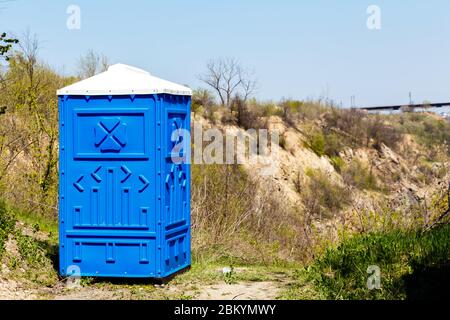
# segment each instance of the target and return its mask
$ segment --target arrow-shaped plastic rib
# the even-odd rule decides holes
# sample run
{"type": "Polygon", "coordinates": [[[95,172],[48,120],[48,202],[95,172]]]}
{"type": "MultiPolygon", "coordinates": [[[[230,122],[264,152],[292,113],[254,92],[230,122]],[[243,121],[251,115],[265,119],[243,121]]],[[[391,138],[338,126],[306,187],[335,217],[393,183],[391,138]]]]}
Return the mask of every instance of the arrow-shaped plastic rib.
{"type": "Polygon", "coordinates": [[[84,191],[84,189],[82,185],[79,183],[83,180],[84,176],[85,175],[81,175],[78,180],[74,183],[73,184],[74,186],[80,193],[84,191]]]}
{"type": "Polygon", "coordinates": [[[121,181],[121,183],[123,183],[127,181],[131,175],[132,173],[130,169],[129,169],[125,166],[121,166],[121,170],[123,171],[126,176],[121,181]]]}
{"type": "Polygon", "coordinates": [[[139,193],[142,193],[149,185],[150,184],[148,180],[142,175],[141,176],[140,174],[139,179],[144,185],[139,191],[139,193]]]}

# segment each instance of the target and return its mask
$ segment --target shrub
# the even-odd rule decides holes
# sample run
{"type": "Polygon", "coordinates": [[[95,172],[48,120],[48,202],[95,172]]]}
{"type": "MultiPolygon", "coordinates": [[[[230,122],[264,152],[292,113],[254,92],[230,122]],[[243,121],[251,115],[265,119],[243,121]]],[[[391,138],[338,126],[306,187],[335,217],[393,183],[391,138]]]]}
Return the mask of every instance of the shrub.
{"type": "Polygon", "coordinates": [[[295,126],[297,121],[299,120],[298,113],[299,110],[303,103],[299,101],[287,100],[285,100],[281,102],[282,115],[283,120],[288,124],[292,126],[295,126]]]}
{"type": "Polygon", "coordinates": [[[261,112],[261,115],[264,117],[278,116],[281,117],[283,116],[283,112],[282,108],[279,107],[274,104],[269,102],[270,103],[263,103],[258,105],[257,107],[260,108],[261,112]]]}
{"type": "Polygon", "coordinates": [[[307,146],[315,153],[319,156],[327,155],[331,158],[335,157],[339,157],[339,153],[341,152],[344,147],[343,138],[336,133],[335,132],[325,133],[321,130],[316,128],[307,129],[311,132],[307,136],[307,146]]]}
{"type": "Polygon", "coordinates": [[[210,91],[205,89],[198,89],[193,91],[192,100],[192,110],[195,114],[197,113],[201,113],[201,111],[206,110],[207,110],[213,107],[215,103],[214,98],[210,91]]]}
{"type": "Polygon", "coordinates": [[[246,102],[241,99],[237,98],[233,100],[232,106],[232,110],[235,110],[237,115],[237,125],[247,130],[250,129],[255,129],[256,124],[259,122],[259,116],[255,111],[250,108],[246,102]]]}
{"type": "Polygon", "coordinates": [[[360,110],[354,109],[338,109],[334,108],[324,116],[325,122],[325,133],[328,134],[335,130],[346,133],[338,137],[329,137],[334,140],[335,147],[334,151],[341,147],[343,143],[357,147],[362,146],[380,148],[382,144],[394,149],[401,138],[401,132],[393,126],[386,124],[383,117],[379,115],[373,115],[367,114],[360,110]]]}
{"type": "Polygon", "coordinates": [[[0,201],[0,258],[2,257],[4,250],[4,246],[11,232],[14,230],[15,220],[13,216],[8,209],[5,203],[1,200],[0,201]]]}
{"type": "Polygon", "coordinates": [[[259,129],[267,129],[267,119],[264,115],[264,109],[255,101],[249,103],[238,97],[235,97],[232,102],[230,113],[232,117],[235,115],[235,121],[237,125],[247,130],[252,129],[258,130],[259,129]]]}
{"type": "Polygon", "coordinates": [[[326,145],[325,137],[321,131],[316,130],[308,136],[308,144],[310,149],[320,157],[324,155],[325,155],[325,143],[326,145]]]}
{"type": "Polygon", "coordinates": [[[432,115],[417,113],[412,113],[410,114],[402,114],[400,118],[400,123],[399,130],[405,133],[410,134],[416,137],[418,142],[428,149],[438,145],[447,145],[447,155],[450,156],[450,134],[450,123],[443,119],[439,119],[432,115]]]}
{"type": "Polygon", "coordinates": [[[336,133],[335,132],[331,132],[325,135],[325,140],[324,153],[331,158],[336,157],[338,157],[340,152],[341,152],[344,147],[344,143],[343,142],[344,138],[336,133]]]}
{"type": "Polygon", "coordinates": [[[325,130],[330,132],[334,129],[347,133],[347,143],[361,142],[366,136],[365,113],[359,110],[355,109],[338,109],[334,108],[324,115],[326,126],[325,130]]]}
{"type": "Polygon", "coordinates": [[[303,272],[328,299],[442,299],[447,296],[450,265],[450,224],[440,228],[423,233],[416,231],[403,232],[397,231],[368,234],[354,237],[347,240],[335,248],[331,248],[310,267],[303,272]],[[378,266],[381,273],[381,290],[369,290],[367,286],[368,277],[372,275],[366,272],[369,266],[378,266]]]}
{"type": "Polygon", "coordinates": [[[303,196],[305,208],[310,215],[317,217],[321,217],[329,218],[337,213],[350,203],[351,195],[348,189],[336,183],[333,183],[328,175],[319,170],[314,170],[308,169],[306,174],[309,178],[309,183],[303,192],[303,196]]]}
{"type": "Polygon", "coordinates": [[[343,168],[345,164],[344,160],[341,157],[337,156],[333,156],[329,158],[333,166],[337,172],[341,173],[343,168]]]}
{"type": "MultiPolygon", "coordinates": [[[[20,227],[15,228],[16,217],[22,221],[24,216],[28,214],[13,208],[8,208],[4,202],[0,201],[0,259],[4,251],[4,246],[5,242],[9,237],[17,243],[18,253],[8,252],[8,259],[5,261],[16,276],[23,275],[28,280],[48,286],[54,285],[58,281],[58,277],[54,267],[54,263],[57,259],[57,253],[58,247],[56,239],[50,238],[47,240],[40,240],[33,236],[25,235],[20,227]]],[[[34,224],[29,224],[34,234],[42,228],[38,222],[43,217],[34,215],[27,222],[35,221],[34,224]]]]}
{"type": "Polygon", "coordinates": [[[440,179],[442,176],[441,177],[438,171],[436,175],[436,173],[433,169],[431,163],[421,159],[418,164],[417,169],[418,174],[416,175],[415,180],[424,184],[430,184],[436,176],[437,175],[440,179]]]}
{"type": "Polygon", "coordinates": [[[296,211],[291,207],[281,201],[275,192],[275,188],[268,185],[260,186],[260,182],[249,176],[242,167],[235,165],[192,165],[192,233],[193,255],[197,261],[206,259],[210,260],[242,262],[249,263],[266,263],[291,259],[300,260],[305,260],[313,249],[314,236],[305,237],[305,233],[310,227],[296,211]]]}
{"type": "Polygon", "coordinates": [[[402,136],[399,130],[392,126],[386,124],[380,115],[372,115],[367,123],[367,145],[369,145],[372,139],[375,148],[380,149],[381,145],[384,144],[389,147],[395,149],[402,136]]]}
{"type": "Polygon", "coordinates": [[[345,182],[349,185],[351,185],[360,189],[371,190],[378,190],[378,185],[377,180],[370,170],[359,161],[354,159],[351,164],[345,167],[342,171],[342,175],[345,182]]]}
{"type": "Polygon", "coordinates": [[[284,100],[280,103],[281,113],[282,118],[285,122],[292,126],[296,126],[298,121],[313,120],[319,119],[321,115],[325,112],[331,108],[323,105],[319,102],[309,101],[301,101],[286,99],[288,100],[284,100]]]}
{"type": "Polygon", "coordinates": [[[204,115],[206,119],[210,121],[212,124],[216,124],[220,119],[221,118],[217,116],[217,114],[220,109],[218,106],[211,106],[204,111],[204,115]]]}
{"type": "Polygon", "coordinates": [[[47,286],[52,286],[58,281],[58,277],[53,265],[52,258],[56,258],[57,254],[56,250],[57,246],[52,246],[45,242],[40,241],[30,236],[23,235],[19,229],[15,233],[15,237],[22,258],[25,263],[22,267],[28,280],[47,286]]]}

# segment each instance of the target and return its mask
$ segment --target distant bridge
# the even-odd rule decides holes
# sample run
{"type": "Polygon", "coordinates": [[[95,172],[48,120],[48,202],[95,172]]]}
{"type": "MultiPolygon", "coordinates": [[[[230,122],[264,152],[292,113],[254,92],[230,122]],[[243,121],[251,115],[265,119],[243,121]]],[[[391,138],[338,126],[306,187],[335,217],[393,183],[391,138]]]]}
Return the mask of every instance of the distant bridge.
{"type": "Polygon", "coordinates": [[[373,111],[387,111],[392,110],[390,111],[402,110],[403,108],[408,109],[432,108],[435,108],[450,107],[450,102],[446,102],[448,103],[434,103],[414,104],[398,105],[384,106],[368,107],[364,107],[358,108],[362,110],[373,111]]]}

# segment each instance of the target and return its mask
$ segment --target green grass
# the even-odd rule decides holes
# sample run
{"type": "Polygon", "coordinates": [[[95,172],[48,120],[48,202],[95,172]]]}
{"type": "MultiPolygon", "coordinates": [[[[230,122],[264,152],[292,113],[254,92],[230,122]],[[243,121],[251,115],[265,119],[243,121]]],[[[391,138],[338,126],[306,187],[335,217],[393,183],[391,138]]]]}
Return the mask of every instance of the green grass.
{"type": "Polygon", "coordinates": [[[344,161],[341,157],[337,156],[332,156],[331,158],[330,156],[330,161],[333,166],[338,173],[341,173],[344,166],[345,166],[345,162],[344,161]]]}
{"type": "Polygon", "coordinates": [[[278,266],[255,266],[243,265],[233,266],[229,264],[215,262],[211,263],[201,262],[194,261],[190,270],[178,275],[163,287],[155,286],[150,282],[144,280],[116,279],[88,278],[88,281],[82,280],[82,285],[91,289],[104,290],[115,292],[126,291],[128,299],[171,299],[189,300],[195,298],[202,290],[205,286],[216,285],[231,285],[244,282],[263,282],[267,281],[280,283],[280,288],[292,279],[294,271],[299,265],[282,267],[278,266]],[[224,267],[230,268],[232,272],[228,273],[222,272],[224,267]]]}
{"type": "Polygon", "coordinates": [[[52,244],[47,241],[40,241],[30,236],[23,235],[20,230],[16,230],[15,237],[22,261],[22,267],[25,271],[25,277],[35,283],[49,287],[55,284],[58,280],[58,275],[55,269],[55,262],[57,258],[57,246],[52,244]]]}
{"type": "Polygon", "coordinates": [[[54,285],[58,280],[55,264],[58,252],[57,223],[47,218],[23,212],[0,202],[0,258],[2,253],[6,254],[8,268],[9,267],[14,273],[9,277],[24,278],[40,285],[49,286],[54,285]],[[9,237],[16,242],[18,253],[4,252],[4,243],[9,237]],[[27,234],[23,232],[22,227],[15,226],[17,220],[24,223],[25,227],[29,230],[27,234]],[[42,230],[48,237],[39,238],[36,233],[42,230]]]}
{"type": "MultiPolygon", "coordinates": [[[[169,285],[178,289],[173,292],[142,283],[110,283],[91,278],[82,279],[82,286],[115,291],[125,290],[132,298],[183,299],[190,299],[206,285],[270,281],[279,283],[282,289],[279,299],[408,299],[441,298],[446,297],[450,274],[450,224],[424,233],[412,231],[407,232],[397,231],[359,235],[346,239],[339,245],[330,247],[319,257],[308,266],[286,263],[274,263],[266,264],[256,261],[250,263],[231,257],[194,259],[191,271],[177,276],[169,285]],[[381,288],[373,290],[367,289],[367,281],[370,275],[366,272],[369,266],[379,266],[381,274],[381,288]],[[228,273],[221,272],[225,266],[232,271],[228,273]]],[[[0,249],[10,234],[17,242],[19,256],[9,258],[9,267],[14,271],[11,277],[24,278],[41,286],[53,287],[58,280],[55,264],[57,253],[57,223],[48,219],[17,211],[12,211],[0,202],[0,249]],[[19,228],[14,226],[16,216],[35,232],[31,235],[24,235],[19,228]],[[37,231],[52,232],[55,236],[40,240],[36,239],[37,231]]]]}
{"type": "Polygon", "coordinates": [[[57,243],[58,239],[58,221],[55,219],[35,214],[18,210],[14,210],[14,214],[17,219],[32,227],[34,231],[42,231],[48,233],[50,238],[53,243],[57,243]]]}
{"type": "Polygon", "coordinates": [[[7,207],[5,203],[0,200],[0,259],[2,258],[4,251],[4,245],[8,238],[10,233],[14,230],[15,220],[9,209],[7,207]]]}
{"type": "MultiPolygon", "coordinates": [[[[395,231],[388,233],[378,233],[356,236],[345,241],[339,246],[328,249],[325,254],[308,267],[301,270],[297,276],[299,288],[309,285],[313,285],[320,296],[327,299],[423,299],[442,298],[446,296],[450,278],[450,225],[424,233],[395,231]],[[381,289],[369,290],[367,286],[367,281],[370,275],[367,271],[369,266],[379,266],[381,274],[381,289]]],[[[300,289],[296,291],[294,287],[289,293],[291,298],[302,293],[300,289]]]]}
{"type": "Polygon", "coordinates": [[[300,264],[296,263],[273,263],[269,264],[257,263],[248,263],[230,258],[226,258],[220,259],[214,258],[210,260],[198,260],[194,259],[191,268],[188,272],[182,274],[173,280],[177,283],[187,283],[210,284],[221,282],[231,283],[238,282],[252,282],[271,281],[291,276],[292,272],[299,268],[300,264]],[[228,274],[222,272],[223,268],[228,268],[232,271],[228,274]]]}

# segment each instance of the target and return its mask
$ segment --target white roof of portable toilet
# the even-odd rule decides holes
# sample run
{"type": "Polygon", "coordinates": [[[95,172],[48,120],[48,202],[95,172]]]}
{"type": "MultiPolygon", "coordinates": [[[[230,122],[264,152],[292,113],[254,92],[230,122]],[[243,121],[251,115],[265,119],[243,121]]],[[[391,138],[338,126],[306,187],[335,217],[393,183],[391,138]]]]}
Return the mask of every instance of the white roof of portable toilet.
{"type": "Polygon", "coordinates": [[[57,91],[57,95],[88,95],[92,96],[99,95],[116,95],[139,94],[153,94],[164,93],[176,95],[192,95],[192,90],[187,87],[161,79],[153,76],[144,70],[123,64],[116,64],[109,67],[107,71],[63,88],[57,91]]]}

